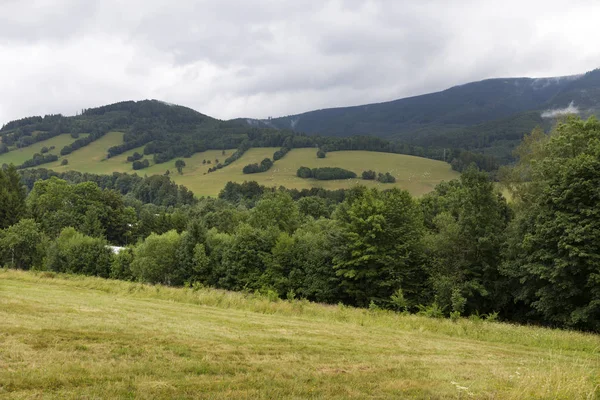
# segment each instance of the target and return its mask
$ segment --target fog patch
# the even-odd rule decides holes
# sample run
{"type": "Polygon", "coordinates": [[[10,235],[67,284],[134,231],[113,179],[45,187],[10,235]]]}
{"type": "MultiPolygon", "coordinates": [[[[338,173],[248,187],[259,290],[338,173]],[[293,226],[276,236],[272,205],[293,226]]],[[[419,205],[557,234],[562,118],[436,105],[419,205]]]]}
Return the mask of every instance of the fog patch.
{"type": "Polygon", "coordinates": [[[573,100],[569,105],[568,107],[564,108],[545,110],[541,115],[542,118],[554,118],[566,115],[573,114],[579,114],[580,112],[579,108],[575,106],[573,100]]]}

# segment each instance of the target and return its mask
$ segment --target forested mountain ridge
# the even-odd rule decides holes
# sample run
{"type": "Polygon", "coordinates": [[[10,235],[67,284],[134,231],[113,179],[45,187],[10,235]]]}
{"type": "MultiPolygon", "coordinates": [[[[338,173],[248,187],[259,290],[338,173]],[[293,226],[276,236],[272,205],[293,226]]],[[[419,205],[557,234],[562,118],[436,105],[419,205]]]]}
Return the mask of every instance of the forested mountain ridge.
{"type": "Polygon", "coordinates": [[[494,155],[506,160],[510,158],[512,150],[524,135],[537,126],[550,127],[554,116],[559,115],[561,110],[575,112],[585,117],[600,111],[600,69],[580,75],[548,78],[510,78],[490,79],[452,87],[443,91],[386,102],[356,106],[325,109],[261,121],[277,128],[291,128],[298,131],[329,136],[344,136],[360,134],[368,134],[391,139],[398,139],[418,146],[453,147],[477,151],[494,155]]]}
{"type": "Polygon", "coordinates": [[[186,156],[209,149],[237,148],[248,137],[267,135],[277,130],[270,128],[249,128],[247,124],[241,121],[223,121],[207,116],[189,108],[156,100],[143,100],[141,101],[126,101],[104,106],[82,110],[81,114],[75,116],[49,115],[24,118],[7,123],[0,130],[0,135],[5,151],[11,146],[21,147],[65,133],[76,135],[83,133],[90,133],[90,138],[81,139],[83,146],[111,131],[117,130],[125,132],[124,143],[107,149],[107,158],[144,145],[144,154],[153,154],[156,162],[163,162],[175,157],[186,156]]]}
{"type": "MultiPolygon", "coordinates": [[[[240,118],[224,121],[200,113],[192,109],[155,100],[127,101],[85,110],[75,116],[52,115],[29,117],[6,123],[0,130],[0,154],[69,132],[77,140],[59,151],[64,156],[98,139],[111,130],[124,132],[123,142],[106,149],[109,158],[143,146],[143,155],[152,156],[154,163],[163,163],[177,157],[188,157],[207,150],[258,147],[325,147],[329,150],[370,150],[396,152],[427,157],[450,162],[458,157],[460,149],[498,158],[503,164],[512,160],[512,152],[525,134],[540,126],[548,131],[556,117],[571,111],[585,117],[600,112],[600,69],[580,75],[551,78],[520,78],[490,79],[453,87],[440,92],[375,104],[319,110],[296,115],[266,120],[240,118]],[[357,148],[354,144],[343,143],[348,136],[370,136],[373,143],[357,148]],[[443,149],[454,149],[450,154],[443,149]]],[[[22,167],[28,167],[56,161],[56,155],[40,154],[22,167]]],[[[478,162],[478,167],[490,170],[483,164],[497,165],[497,161],[478,162]]]]}

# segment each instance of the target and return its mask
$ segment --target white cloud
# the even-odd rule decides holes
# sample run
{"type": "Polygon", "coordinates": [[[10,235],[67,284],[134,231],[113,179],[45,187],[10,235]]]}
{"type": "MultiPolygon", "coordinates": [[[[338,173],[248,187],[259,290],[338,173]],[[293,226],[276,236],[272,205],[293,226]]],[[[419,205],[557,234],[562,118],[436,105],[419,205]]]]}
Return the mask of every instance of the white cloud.
{"type": "Polygon", "coordinates": [[[573,114],[579,114],[580,110],[574,104],[574,102],[571,102],[568,106],[564,108],[554,109],[545,110],[541,115],[542,118],[554,118],[566,115],[573,114]]]}
{"type": "Polygon", "coordinates": [[[57,113],[72,114],[81,109],[123,100],[153,98],[184,105],[219,118],[280,116],[321,108],[383,101],[443,89],[456,84],[498,76],[550,76],[580,73],[600,66],[600,54],[595,50],[594,41],[600,34],[600,27],[593,18],[600,13],[600,3],[584,0],[572,1],[567,9],[562,1],[463,1],[309,0],[243,0],[199,1],[133,0],[126,2],[114,0],[0,0],[0,125],[8,120],[36,114],[57,113]]]}

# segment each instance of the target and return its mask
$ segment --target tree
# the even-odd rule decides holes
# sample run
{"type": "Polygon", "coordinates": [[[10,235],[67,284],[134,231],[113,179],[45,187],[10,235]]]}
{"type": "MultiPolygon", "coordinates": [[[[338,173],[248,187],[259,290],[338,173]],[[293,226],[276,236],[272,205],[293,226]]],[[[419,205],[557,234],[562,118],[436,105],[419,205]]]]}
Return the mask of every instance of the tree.
{"type": "Polygon", "coordinates": [[[58,272],[63,272],[97,276],[108,278],[110,273],[112,257],[112,253],[107,242],[103,239],[90,237],[78,232],[73,227],[69,227],[62,230],[57,239],[49,246],[45,262],[47,269],[58,272]]]}
{"type": "Polygon", "coordinates": [[[265,272],[265,267],[270,262],[271,256],[271,251],[279,234],[279,230],[273,228],[263,229],[253,227],[247,224],[240,224],[232,237],[229,248],[225,251],[222,257],[222,275],[219,281],[219,286],[229,290],[256,290],[273,287],[273,281],[270,274],[265,272]]]}
{"type": "Polygon", "coordinates": [[[175,161],[175,166],[180,175],[181,174],[182,174],[183,169],[186,165],[185,161],[180,159],[179,159],[175,161]]]}
{"type": "Polygon", "coordinates": [[[6,169],[0,169],[0,229],[16,224],[26,213],[26,206],[25,202],[26,194],[25,189],[22,184],[20,177],[14,165],[10,164],[6,169]]]}
{"type": "Polygon", "coordinates": [[[430,229],[426,243],[429,257],[431,284],[436,303],[448,312],[455,311],[464,313],[500,311],[510,301],[505,283],[500,274],[501,252],[504,241],[504,233],[510,218],[510,211],[505,200],[497,191],[485,172],[478,171],[473,165],[462,174],[460,180],[438,186],[435,191],[423,198],[421,204],[424,211],[426,224],[430,229]]]}
{"type": "Polygon", "coordinates": [[[326,152],[324,150],[320,149],[319,149],[317,153],[317,157],[322,159],[326,157],[326,152]]]}
{"type": "Polygon", "coordinates": [[[31,219],[22,219],[17,223],[7,228],[0,232],[0,264],[8,265],[13,268],[26,269],[40,267],[45,253],[46,238],[41,229],[40,225],[31,219]]]}
{"type": "Polygon", "coordinates": [[[158,283],[168,285],[179,285],[183,284],[183,278],[180,270],[178,267],[178,261],[177,252],[180,245],[181,237],[174,229],[161,235],[153,233],[135,248],[134,253],[134,259],[131,265],[131,273],[137,279],[144,282],[153,283],[158,283]]]}
{"type": "Polygon", "coordinates": [[[527,138],[519,149],[520,160],[508,176],[526,177],[526,182],[520,183],[515,179],[511,181],[516,203],[516,217],[510,227],[504,273],[514,280],[513,290],[517,299],[528,305],[545,321],[557,325],[596,330],[600,330],[600,227],[600,204],[598,200],[600,184],[600,122],[593,117],[585,121],[571,116],[555,128],[548,137],[535,131],[527,138]]]}
{"type": "Polygon", "coordinates": [[[334,267],[341,279],[342,287],[352,304],[365,307],[373,302],[382,306],[389,306],[391,296],[400,288],[411,301],[417,304],[421,289],[421,285],[425,278],[422,262],[422,252],[421,243],[423,234],[422,217],[419,208],[408,192],[395,189],[385,192],[380,192],[374,189],[368,190],[364,189],[340,205],[333,216],[339,222],[341,229],[333,241],[335,255],[333,259],[334,267]]]}
{"type": "Polygon", "coordinates": [[[377,180],[382,183],[395,183],[396,181],[395,177],[393,176],[388,172],[384,173],[386,174],[379,173],[378,176],[377,180]]]}
{"type": "Polygon", "coordinates": [[[367,180],[375,180],[377,176],[377,174],[376,172],[371,170],[367,170],[362,172],[362,179],[367,180]]]}
{"type": "Polygon", "coordinates": [[[296,296],[319,302],[334,303],[344,299],[340,283],[340,278],[332,267],[334,251],[334,245],[331,239],[338,236],[339,227],[334,221],[322,219],[305,224],[291,235],[284,233],[279,236],[272,250],[272,257],[268,265],[268,274],[275,288],[282,297],[291,293],[296,296]]]}
{"type": "Polygon", "coordinates": [[[279,190],[273,193],[266,193],[251,211],[250,216],[249,223],[253,226],[265,229],[269,227],[276,227],[280,230],[291,233],[298,227],[300,222],[298,206],[287,192],[279,190]]]}
{"type": "Polygon", "coordinates": [[[117,192],[109,190],[101,190],[95,182],[85,182],[73,185],[54,177],[48,180],[35,182],[34,186],[27,199],[27,204],[34,219],[41,224],[43,231],[52,236],[57,236],[64,227],[72,227],[94,236],[101,236],[106,235],[107,239],[116,244],[121,244],[125,243],[129,225],[134,222],[135,216],[133,209],[125,207],[123,199],[117,192]]]}
{"type": "Polygon", "coordinates": [[[69,163],[68,158],[67,160],[66,158],[61,161],[61,166],[69,165],[67,164],[69,163]]]}

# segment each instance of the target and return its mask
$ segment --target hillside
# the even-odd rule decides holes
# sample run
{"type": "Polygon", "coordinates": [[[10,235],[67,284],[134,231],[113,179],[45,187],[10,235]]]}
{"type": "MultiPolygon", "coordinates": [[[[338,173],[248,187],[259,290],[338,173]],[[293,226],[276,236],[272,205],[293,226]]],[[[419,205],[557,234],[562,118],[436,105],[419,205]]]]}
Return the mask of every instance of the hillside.
{"type": "Polygon", "coordinates": [[[83,398],[194,398],[200,396],[208,398],[487,398],[510,399],[533,398],[595,398],[598,394],[600,370],[599,336],[463,319],[457,322],[407,315],[314,304],[303,301],[272,301],[265,297],[205,289],[178,289],[74,276],[0,270],[0,396],[7,399],[40,397],[68,399],[83,398]]]}
{"type": "Polygon", "coordinates": [[[453,147],[472,149],[496,155],[505,160],[510,158],[512,150],[525,133],[529,133],[537,125],[548,128],[552,123],[552,118],[542,118],[542,115],[553,115],[551,110],[566,109],[572,103],[575,111],[584,116],[598,113],[600,109],[600,69],[580,75],[548,78],[518,78],[492,79],[456,86],[440,92],[428,94],[381,103],[319,110],[269,120],[261,121],[273,127],[292,129],[306,133],[334,136],[346,136],[356,134],[370,134],[382,137],[398,139],[422,146],[453,147]]]}
{"type": "MultiPolygon", "coordinates": [[[[252,180],[267,186],[281,186],[299,189],[318,187],[330,189],[350,188],[358,183],[370,187],[398,187],[406,189],[414,195],[419,196],[432,190],[439,182],[456,178],[460,175],[451,169],[450,165],[444,162],[406,155],[364,151],[344,151],[330,152],[325,160],[317,158],[315,149],[293,149],[267,172],[254,174],[243,174],[242,170],[245,165],[259,162],[265,158],[272,158],[274,153],[278,148],[271,147],[250,149],[240,158],[228,166],[211,173],[207,173],[208,169],[235,153],[235,149],[218,150],[208,150],[196,153],[188,158],[184,158],[186,165],[182,174],[178,174],[174,160],[159,164],[154,163],[151,157],[145,156],[151,163],[150,168],[134,171],[131,164],[126,158],[136,152],[143,153],[143,147],[135,148],[115,157],[106,158],[106,149],[122,143],[124,134],[120,132],[110,132],[99,139],[52,163],[41,166],[61,173],[70,170],[100,174],[110,174],[114,172],[136,172],[141,175],[163,175],[168,170],[172,179],[177,183],[186,186],[198,196],[216,196],[228,181],[241,182],[252,180]],[[375,181],[353,180],[320,181],[298,178],[295,173],[300,166],[314,167],[339,167],[351,170],[360,175],[365,169],[371,169],[381,172],[390,172],[397,179],[396,183],[383,185],[375,181]],[[62,159],[68,159],[68,165],[61,166],[62,159]],[[205,160],[210,160],[212,164],[203,164],[205,160]]],[[[15,150],[0,156],[0,165],[11,159],[15,150]]]]}

